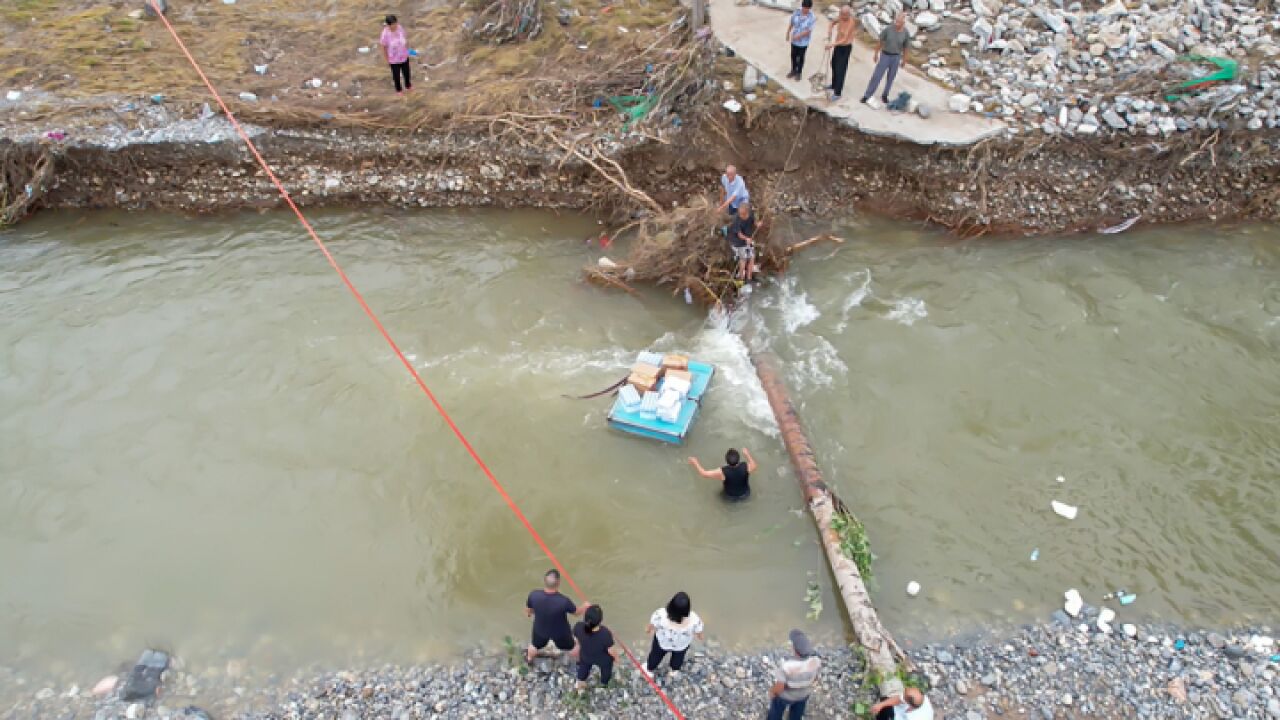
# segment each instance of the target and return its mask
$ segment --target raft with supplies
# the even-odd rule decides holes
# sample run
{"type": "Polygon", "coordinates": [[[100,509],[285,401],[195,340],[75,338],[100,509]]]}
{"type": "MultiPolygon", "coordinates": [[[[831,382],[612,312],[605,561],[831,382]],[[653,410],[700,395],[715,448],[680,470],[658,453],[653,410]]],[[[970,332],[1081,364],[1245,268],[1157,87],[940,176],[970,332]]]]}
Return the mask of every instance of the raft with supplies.
{"type": "Polygon", "coordinates": [[[608,424],[615,429],[632,434],[673,444],[682,444],[692,426],[715,372],[713,365],[690,360],[684,355],[641,352],[637,358],[626,381],[619,390],[608,416],[608,424]]]}

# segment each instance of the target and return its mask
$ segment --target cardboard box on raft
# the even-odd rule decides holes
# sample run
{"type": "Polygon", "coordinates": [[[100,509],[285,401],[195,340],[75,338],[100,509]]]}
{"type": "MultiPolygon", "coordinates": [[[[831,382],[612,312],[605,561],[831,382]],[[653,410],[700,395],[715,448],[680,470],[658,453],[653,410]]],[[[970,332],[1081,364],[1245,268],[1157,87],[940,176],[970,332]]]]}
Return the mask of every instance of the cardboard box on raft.
{"type": "Polygon", "coordinates": [[[685,369],[667,369],[664,374],[667,379],[680,379],[691,385],[693,380],[693,376],[691,372],[685,369]]]}
{"type": "Polygon", "coordinates": [[[662,365],[664,369],[671,370],[675,370],[688,371],[689,358],[685,356],[674,354],[668,354],[663,357],[662,365]]]}
{"type": "Polygon", "coordinates": [[[658,379],[652,376],[642,375],[632,372],[628,378],[627,383],[633,387],[643,396],[644,393],[656,390],[658,383],[658,379]]]}
{"type": "Polygon", "coordinates": [[[637,362],[631,369],[631,374],[636,375],[651,377],[655,379],[660,378],[663,374],[664,368],[659,366],[641,362],[637,362]]]}

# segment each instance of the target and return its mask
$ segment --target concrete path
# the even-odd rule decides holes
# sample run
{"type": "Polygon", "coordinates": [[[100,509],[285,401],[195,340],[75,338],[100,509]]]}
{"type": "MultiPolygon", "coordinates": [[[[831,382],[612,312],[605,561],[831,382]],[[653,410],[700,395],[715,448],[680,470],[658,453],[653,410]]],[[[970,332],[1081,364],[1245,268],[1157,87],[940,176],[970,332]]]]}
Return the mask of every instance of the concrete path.
{"type": "Polygon", "coordinates": [[[855,41],[841,101],[832,104],[824,95],[815,95],[808,79],[820,70],[830,79],[830,66],[822,67],[825,52],[824,47],[829,21],[819,12],[813,41],[806,57],[802,81],[785,79],[790,67],[789,45],[784,38],[789,14],[779,10],[749,5],[740,7],[735,0],[710,0],[710,21],[716,36],[739,56],[768,76],[771,83],[776,83],[812,107],[870,134],[893,137],[921,144],[967,145],[1001,132],[1005,126],[998,121],[967,113],[953,113],[948,110],[948,101],[952,93],[912,69],[899,71],[891,97],[904,90],[934,112],[928,120],[917,115],[872,108],[859,102],[874,68],[873,49],[855,41]]]}

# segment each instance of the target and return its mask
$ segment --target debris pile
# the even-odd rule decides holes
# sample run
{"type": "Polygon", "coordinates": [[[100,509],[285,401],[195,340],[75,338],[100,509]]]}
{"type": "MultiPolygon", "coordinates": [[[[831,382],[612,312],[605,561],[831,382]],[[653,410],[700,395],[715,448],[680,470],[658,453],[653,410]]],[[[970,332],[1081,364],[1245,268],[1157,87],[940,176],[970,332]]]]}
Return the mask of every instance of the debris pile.
{"type": "Polygon", "coordinates": [[[950,103],[952,111],[985,113],[1003,119],[1015,130],[1086,136],[1104,132],[1166,137],[1175,132],[1239,125],[1255,130],[1280,127],[1280,17],[1262,3],[1218,0],[1149,0],[1134,8],[1119,0],[1105,3],[1057,0],[855,0],[864,30],[876,34],[905,3],[916,50],[931,52],[923,67],[930,77],[957,90],[950,103]]]}

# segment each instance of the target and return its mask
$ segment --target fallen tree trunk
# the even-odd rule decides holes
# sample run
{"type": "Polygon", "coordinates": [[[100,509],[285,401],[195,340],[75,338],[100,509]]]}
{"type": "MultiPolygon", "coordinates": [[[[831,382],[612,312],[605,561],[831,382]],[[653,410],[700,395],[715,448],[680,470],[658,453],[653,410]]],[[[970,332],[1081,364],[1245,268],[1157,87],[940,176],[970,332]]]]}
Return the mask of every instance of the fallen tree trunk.
{"type": "Polygon", "coordinates": [[[814,453],[782,379],[776,357],[766,353],[752,353],[752,360],[775,417],[809,510],[816,524],[823,547],[858,643],[865,649],[868,665],[883,679],[896,678],[900,665],[907,663],[907,658],[880,622],[857,564],[841,550],[841,538],[832,525],[838,513],[852,515],[825,483],[814,453]]]}

